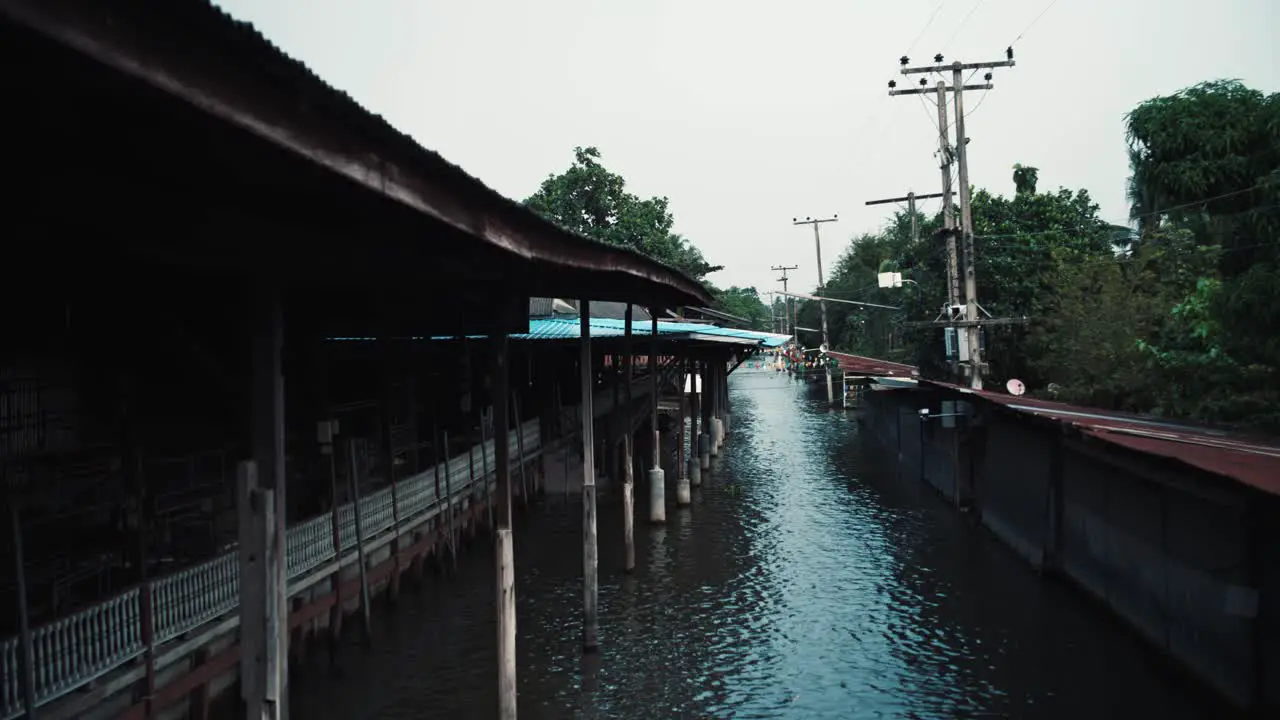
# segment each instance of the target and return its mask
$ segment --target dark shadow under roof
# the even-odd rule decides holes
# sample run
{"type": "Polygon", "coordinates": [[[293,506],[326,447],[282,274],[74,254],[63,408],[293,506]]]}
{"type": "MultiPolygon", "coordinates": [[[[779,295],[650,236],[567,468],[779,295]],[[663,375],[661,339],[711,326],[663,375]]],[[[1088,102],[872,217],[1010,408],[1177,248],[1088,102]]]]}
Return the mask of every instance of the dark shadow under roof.
{"type": "MultiPolygon", "coordinates": [[[[711,301],[703,285],[679,272],[625,248],[611,247],[560,229],[426,149],[280,51],[250,25],[240,22],[203,0],[118,0],[108,3],[85,0],[10,0],[0,6],[0,22],[33,31],[94,61],[188,103],[209,116],[269,142],[374,194],[458,231],[457,238],[465,237],[527,263],[530,274],[564,273],[554,285],[592,298],[621,299],[668,304],[711,301]]],[[[438,250],[423,242],[423,263],[438,250]]],[[[352,238],[351,243],[370,243],[371,238],[352,238]]]]}

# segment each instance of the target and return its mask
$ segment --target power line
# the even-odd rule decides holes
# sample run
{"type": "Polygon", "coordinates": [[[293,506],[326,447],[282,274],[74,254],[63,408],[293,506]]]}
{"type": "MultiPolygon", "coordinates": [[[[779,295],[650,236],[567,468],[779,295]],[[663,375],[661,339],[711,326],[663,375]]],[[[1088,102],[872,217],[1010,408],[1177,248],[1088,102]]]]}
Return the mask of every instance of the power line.
{"type": "Polygon", "coordinates": [[[909,55],[915,47],[936,18],[946,0],[939,0],[932,13],[918,34],[904,54],[909,55]]]}
{"type": "Polygon", "coordinates": [[[978,0],[956,28],[951,37],[941,46],[940,51],[944,51],[948,50],[950,45],[958,36],[965,25],[976,11],[986,0],[978,0]]]}
{"type": "MultiPolygon", "coordinates": [[[[1121,222],[1103,221],[1111,225],[1121,226],[1125,223],[1140,219],[1160,216],[1179,210],[1195,207],[1219,200],[1237,196],[1260,190],[1262,186],[1251,186],[1251,187],[1193,201],[1175,206],[1137,215],[1133,215],[1121,222]]],[[[1005,238],[1042,235],[1063,232],[1090,230],[1088,226],[1078,226],[1074,228],[1065,228],[1052,230],[1002,234],[975,235],[975,237],[984,239],[1005,238]]],[[[1273,204],[1250,208],[1230,213],[1224,213],[1221,215],[1235,215],[1275,208],[1277,205],[1273,204]]]]}
{"type": "Polygon", "coordinates": [[[1024,37],[1027,32],[1056,4],[1058,0],[1051,0],[1046,6],[1018,35],[1010,44],[1011,47],[1024,37]]]}

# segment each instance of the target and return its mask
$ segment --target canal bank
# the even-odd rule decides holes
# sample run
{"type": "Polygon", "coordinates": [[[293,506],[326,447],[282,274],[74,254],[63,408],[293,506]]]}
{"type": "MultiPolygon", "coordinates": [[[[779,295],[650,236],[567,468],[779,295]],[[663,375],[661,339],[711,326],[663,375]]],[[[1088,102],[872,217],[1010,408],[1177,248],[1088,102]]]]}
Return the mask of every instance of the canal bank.
{"type": "MultiPolygon", "coordinates": [[[[669,506],[666,526],[636,523],[636,572],[623,573],[621,498],[603,488],[600,497],[600,649],[584,657],[581,651],[581,506],[574,497],[538,502],[516,520],[517,655],[520,717],[948,717],[997,713],[1013,717],[1224,717],[1214,698],[1187,684],[1140,641],[1081,598],[1039,578],[1020,558],[908,474],[846,414],[831,411],[783,373],[739,369],[731,381],[732,433],[688,509],[669,506]]],[[[491,717],[494,667],[491,560],[482,537],[450,581],[405,591],[397,608],[376,620],[371,648],[348,652],[338,677],[319,653],[296,665],[291,704],[299,717],[491,717]]],[[[647,518],[647,492],[639,478],[635,517],[647,518]]]]}
{"type": "Polygon", "coordinates": [[[976,393],[949,385],[924,381],[867,393],[860,417],[866,428],[897,461],[902,475],[934,490],[946,502],[962,510],[1041,574],[1060,579],[1111,615],[1187,677],[1215,691],[1237,707],[1258,709],[1279,705],[1280,641],[1275,632],[1280,599],[1280,570],[1266,549],[1275,547],[1280,507],[1273,488],[1280,450],[1210,430],[993,393],[976,393]]]}

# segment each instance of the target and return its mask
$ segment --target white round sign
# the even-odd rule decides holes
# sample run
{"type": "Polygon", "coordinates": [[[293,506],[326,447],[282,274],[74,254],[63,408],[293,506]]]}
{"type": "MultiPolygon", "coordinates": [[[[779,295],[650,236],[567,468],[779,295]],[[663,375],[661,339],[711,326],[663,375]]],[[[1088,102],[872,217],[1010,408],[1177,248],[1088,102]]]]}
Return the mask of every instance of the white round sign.
{"type": "Polygon", "coordinates": [[[1024,394],[1026,389],[1024,383],[1015,378],[1007,381],[1006,386],[1007,391],[1011,394],[1017,396],[1024,394]]]}

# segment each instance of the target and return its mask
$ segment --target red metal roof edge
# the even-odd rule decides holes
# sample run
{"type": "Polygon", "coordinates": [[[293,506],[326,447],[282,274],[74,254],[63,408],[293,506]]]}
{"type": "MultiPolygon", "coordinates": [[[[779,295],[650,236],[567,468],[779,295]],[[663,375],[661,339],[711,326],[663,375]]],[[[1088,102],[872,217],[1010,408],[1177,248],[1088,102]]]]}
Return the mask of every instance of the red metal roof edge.
{"type": "Polygon", "coordinates": [[[531,260],[580,269],[623,273],[661,287],[664,302],[714,302],[704,285],[676,269],[624,247],[612,246],[565,230],[501,194],[361,106],[352,97],[326,83],[301,62],[287,55],[248,22],[240,21],[206,0],[136,0],[104,4],[87,0],[11,0],[0,6],[0,13],[83,54],[140,79],[387,196],[488,243],[531,260]],[[214,57],[215,68],[200,65],[214,57]]]}
{"type": "Polygon", "coordinates": [[[835,357],[843,370],[851,371],[867,375],[877,375],[914,378],[918,376],[918,369],[914,366],[862,356],[828,350],[828,355],[835,357]]]}
{"type": "Polygon", "coordinates": [[[1027,414],[1074,428],[1086,435],[1131,451],[1176,460],[1186,465],[1230,479],[1273,495],[1280,495],[1280,445],[1250,440],[1223,430],[1183,424],[1173,421],[1012,395],[984,390],[980,391],[938,380],[922,379],[924,383],[977,396],[1020,413],[1027,414]]]}

